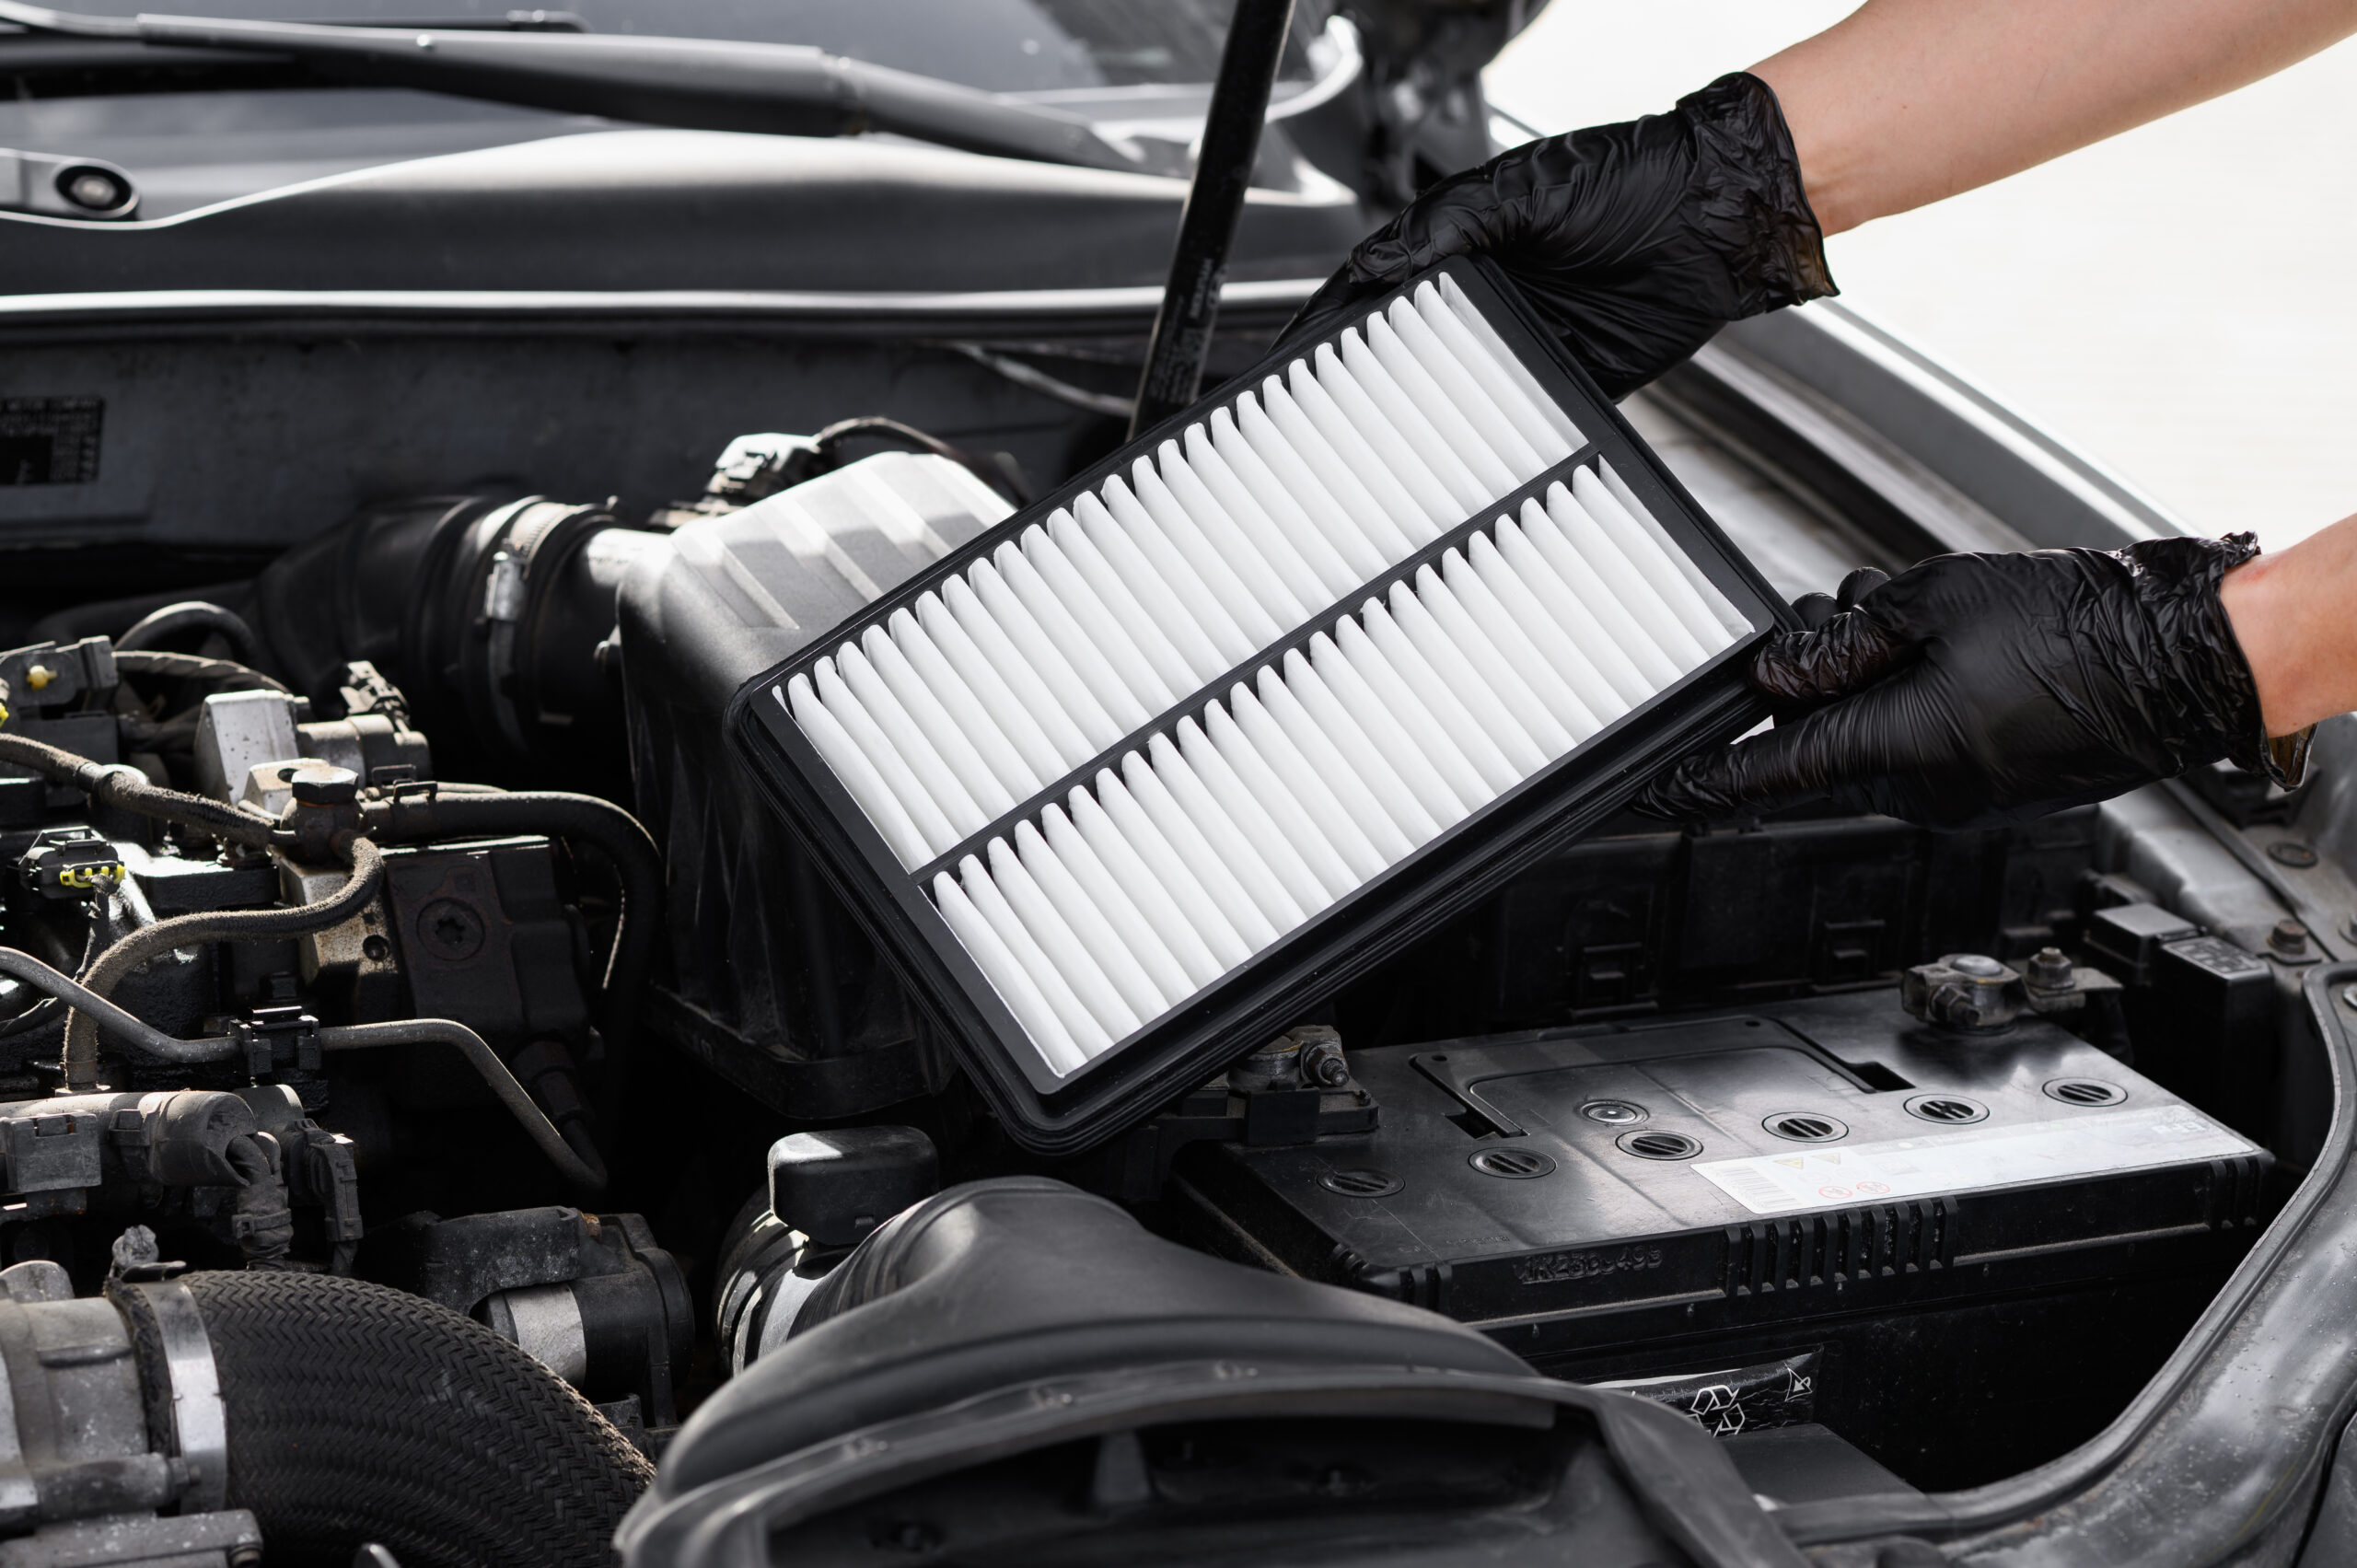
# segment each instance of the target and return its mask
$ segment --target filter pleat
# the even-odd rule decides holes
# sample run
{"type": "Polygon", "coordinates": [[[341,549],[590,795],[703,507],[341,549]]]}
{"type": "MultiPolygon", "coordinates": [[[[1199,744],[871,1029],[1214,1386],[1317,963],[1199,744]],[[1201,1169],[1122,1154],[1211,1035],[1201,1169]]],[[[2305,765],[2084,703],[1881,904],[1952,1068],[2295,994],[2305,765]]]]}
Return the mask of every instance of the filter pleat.
{"type": "MultiPolygon", "coordinates": [[[[1564,582],[1515,519],[1502,517],[1497,528],[1494,547],[1515,582],[1538,603],[1550,624],[1559,629],[1596,669],[1625,707],[1643,702],[1659,687],[1640,671],[1624,640],[1617,640],[1593,610],[1564,582]]],[[[1539,523],[1546,521],[1535,500],[1525,504],[1525,516],[1538,512],[1539,523]]],[[[1474,558],[1478,568],[1482,563],[1478,552],[1474,558]]]]}
{"type": "Polygon", "coordinates": [[[1577,503],[1594,518],[1693,640],[1696,649],[1713,652],[1729,639],[1698,593],[1655,540],[1589,470],[1580,469],[1573,472],[1573,494],[1577,503]]]}
{"type": "MultiPolygon", "coordinates": [[[[1258,395],[1277,436],[1300,460],[1303,480],[1318,494],[1327,497],[1364,547],[1344,552],[1371,576],[1412,553],[1414,547],[1387,505],[1369,486],[1374,474],[1356,471],[1303,411],[1277,376],[1265,378],[1258,395]]],[[[1413,505],[1400,494],[1402,507],[1413,505]]]]}
{"type": "Polygon", "coordinates": [[[1751,626],[1446,273],[1241,392],[815,657],[776,691],[779,703],[939,912],[1052,1075],[1069,1075],[1138,1034],[1653,699],[1749,631],[1751,626]]]}
{"type": "MultiPolygon", "coordinates": [[[[1284,503],[1313,528],[1330,552],[1333,571],[1318,557],[1310,557],[1329,587],[1322,605],[1389,566],[1398,556],[1387,556],[1348,516],[1333,490],[1312,474],[1304,455],[1282,435],[1256,394],[1248,393],[1237,400],[1236,425],[1250,456],[1275,482],[1284,503]]],[[[1287,518],[1272,505],[1270,514],[1284,527],[1287,518]]]]}
{"type": "Polygon", "coordinates": [[[1450,523],[1445,490],[1426,473],[1434,496],[1445,505],[1438,510],[1431,509],[1411,492],[1393,465],[1370,443],[1378,437],[1374,425],[1353,423],[1312,372],[1307,361],[1295,359],[1286,371],[1287,390],[1297,409],[1381,508],[1411,550],[1439,535],[1450,523]]]}
{"type": "Polygon", "coordinates": [[[883,687],[870,701],[907,718],[910,729],[935,751],[985,822],[1014,808],[1017,797],[996,777],[967,735],[936,699],[883,627],[870,627],[859,645],[883,687]]]}
{"type": "Polygon", "coordinates": [[[904,865],[918,865],[928,859],[934,851],[887,780],[842,724],[816,697],[807,676],[796,676],[789,684],[788,708],[838,778],[842,780],[870,819],[874,821],[904,865]]]}
{"type": "Polygon", "coordinates": [[[1263,710],[1274,720],[1283,738],[1306,763],[1312,776],[1341,806],[1344,828],[1355,830],[1352,844],[1365,843],[1364,853],[1350,857],[1362,877],[1373,877],[1411,851],[1407,839],[1358,773],[1308,713],[1277,668],[1263,668],[1256,682],[1255,692],[1263,710]]]}
{"type": "MultiPolygon", "coordinates": [[[[1499,792],[1491,776],[1510,776],[1503,758],[1469,717],[1463,714],[1393,628],[1377,602],[1369,600],[1356,618],[1339,621],[1334,630],[1335,640],[1349,667],[1372,689],[1380,708],[1408,733],[1410,756],[1426,758],[1446,781],[1455,815],[1443,819],[1450,824],[1488,803],[1499,792]],[[1396,664],[1372,631],[1379,624],[1393,650],[1408,659],[1408,672],[1396,664]],[[1446,720],[1426,705],[1427,695],[1441,701],[1446,720]],[[1492,755],[1497,759],[1494,770],[1483,765],[1492,755]]],[[[1434,805],[1436,816],[1446,808],[1434,805]]]]}
{"type": "Polygon", "coordinates": [[[1523,631],[1516,621],[1457,551],[1451,550],[1443,556],[1442,582],[1462,615],[1494,651],[1497,661],[1533,695],[1562,737],[1561,742],[1540,738],[1551,759],[1602,728],[1602,721],[1523,631]]]}
{"type": "Polygon", "coordinates": [[[1625,607],[1652,646],[1662,655],[1671,671],[1689,668],[1702,657],[1702,648],[1666,602],[1655,585],[1648,581],[1568,488],[1559,483],[1550,487],[1544,497],[1548,516],[1576,554],[1580,575],[1598,579],[1611,598],[1625,607]]]}
{"type": "Polygon", "coordinates": [[[881,772],[894,780],[896,792],[929,841],[944,851],[987,821],[927,739],[889,696],[857,647],[847,644],[837,655],[831,669],[822,665],[818,671],[818,691],[881,772]]]}
{"type": "MultiPolygon", "coordinates": [[[[1086,946],[1134,1015],[1141,1020],[1154,1018],[1192,989],[1167,951],[1125,899],[1101,901],[1090,894],[1081,877],[1069,863],[1070,855],[1051,848],[1047,835],[1028,822],[1019,822],[1015,830],[1016,852],[1031,878],[1065,923],[1086,946]],[[1167,972],[1159,976],[1154,971],[1167,964],[1167,972]]],[[[1042,817],[1051,823],[1062,820],[1060,809],[1051,806],[1042,817]]]]}
{"type": "Polygon", "coordinates": [[[959,672],[911,613],[900,609],[888,621],[891,641],[923,683],[929,695],[973,748],[1010,802],[994,809],[1001,812],[1038,793],[1046,783],[1029,764],[993,714],[991,703],[959,672]]]}
{"type": "MultiPolygon", "coordinates": [[[[1108,558],[1120,563],[1125,575],[1141,568],[1145,575],[1132,584],[1143,601],[1158,598],[1176,621],[1182,615],[1212,651],[1207,665],[1199,647],[1189,647],[1202,679],[1249,656],[1255,646],[1218,593],[1173,541],[1176,524],[1163,520],[1178,517],[1177,503],[1143,459],[1137,466],[1140,487],[1136,494],[1116,476],[1105,485],[1106,509],[1118,527],[1102,542],[1108,558]]],[[[1095,527],[1091,508],[1078,512],[1084,526],[1095,527]]]]}
{"type": "Polygon", "coordinates": [[[1331,898],[1303,857],[1299,844],[1278,825],[1263,799],[1254,794],[1193,717],[1182,719],[1178,727],[1179,747],[1196,777],[1208,788],[1248,839],[1271,874],[1277,877],[1299,911],[1321,909],[1331,898]]]}
{"type": "Polygon", "coordinates": [[[1152,775],[1168,790],[1171,798],[1267,923],[1271,938],[1297,925],[1305,916],[1301,905],[1280,882],[1251,834],[1225,807],[1167,736],[1156,735],[1148,743],[1146,760],[1152,775]]]}
{"type": "MultiPolygon", "coordinates": [[[[1430,673],[1433,690],[1423,694],[1428,708],[1444,702],[1467,715],[1491,745],[1493,762],[1484,765],[1484,773],[1501,793],[1544,764],[1545,752],[1515,715],[1501,692],[1482,687],[1480,674],[1416,593],[1404,583],[1395,585],[1387,599],[1388,620],[1430,673]]],[[[1401,657],[1382,639],[1377,621],[1369,619],[1369,630],[1398,667],[1401,657]]]]}
{"type": "Polygon", "coordinates": [[[1419,568],[1415,598],[1480,681],[1483,682],[1536,749],[1535,758],[1515,758],[1523,777],[1570,749],[1577,737],[1552,714],[1530,683],[1500,649],[1489,631],[1480,626],[1437,572],[1429,565],[1419,568]]]}
{"type": "Polygon", "coordinates": [[[1421,370],[1501,460],[1518,484],[1541,471],[1550,462],[1523,434],[1463,359],[1449,350],[1409,298],[1396,300],[1383,316],[1421,370]]]}
{"type": "Polygon", "coordinates": [[[1110,1036],[1081,1003],[1067,971],[1051,959],[1022,923],[977,856],[968,855],[960,863],[958,886],[1024,975],[1028,977],[1063,1029],[1066,1041],[1082,1063],[1110,1043],[1110,1036]]]}
{"type": "MultiPolygon", "coordinates": [[[[1027,622],[1046,639],[1041,648],[1031,656],[1034,666],[1047,675],[1050,667],[1074,678],[1096,702],[1088,711],[1097,722],[1094,726],[1077,711],[1085,731],[1104,736],[1099,745],[1108,745],[1145,724],[1155,709],[1130,683],[1142,676],[1142,659],[1092,601],[1067,604],[1051,588],[1016,542],[1002,545],[993,557],[1000,576],[1019,605],[1027,622]],[[1088,615],[1091,624],[1084,628],[1079,617],[1088,615]],[[1109,733],[1096,726],[1109,725],[1109,733]]],[[[1006,625],[1009,620],[993,606],[993,612],[1006,625]]]]}
{"type": "Polygon", "coordinates": [[[1445,276],[1434,281],[1446,307],[1487,353],[1489,359],[1521,390],[1547,424],[1557,431],[1569,448],[1578,448],[1585,440],[1575,423],[1553,398],[1548,395],[1492,324],[1453,279],[1445,276]]]}
{"type": "Polygon", "coordinates": [[[1138,1028],[1143,1020],[1120,993],[1087,946],[1053,906],[1004,839],[993,839],[988,847],[988,877],[1043,956],[1066,981],[1104,1038],[1103,1042],[1079,1041],[1098,1048],[1138,1028]]]}
{"type": "MultiPolygon", "coordinates": [[[[1337,898],[1383,868],[1385,862],[1333,788],[1271,714],[1259,693],[1240,684],[1230,690],[1227,705],[1242,733],[1301,804],[1325,843],[1329,844],[1347,870],[1341,885],[1328,884],[1337,898]]],[[[1278,684],[1274,671],[1263,671],[1263,681],[1270,687],[1278,684]]]]}
{"type": "Polygon", "coordinates": [[[1503,486],[1487,484],[1474,473],[1466,458],[1456,452],[1356,333],[1346,333],[1340,339],[1342,371],[1382,412],[1387,421],[1447,490],[1457,517],[1463,517],[1511,487],[1511,479],[1503,486]]]}
{"type": "MultiPolygon", "coordinates": [[[[961,583],[952,580],[940,597],[927,595],[917,600],[917,620],[945,657],[981,703],[997,731],[1015,748],[1041,786],[1074,765],[1074,754],[1085,754],[1085,739],[1074,730],[1071,737],[1073,751],[1062,750],[1043,726],[1045,690],[1039,687],[1038,703],[1028,703],[979,645],[949,606],[961,597],[973,598],[961,583]]],[[[1060,714],[1054,716],[1065,727],[1071,727],[1060,714]]]]}
{"type": "Polygon", "coordinates": [[[944,584],[943,598],[996,672],[1039,723],[1060,754],[1064,771],[1082,764],[1120,734],[1015,600],[988,562],[978,563],[963,579],[952,578],[944,584]]]}
{"type": "MultiPolygon", "coordinates": [[[[1070,819],[1082,852],[1067,852],[1066,863],[1080,877],[1094,864],[1106,877],[1096,898],[1100,908],[1113,907],[1116,895],[1131,902],[1188,978],[1182,994],[1210,983],[1225,971],[1227,964],[1212,949],[1208,925],[1198,921],[1178,888],[1163,880],[1086,788],[1075,788],[1069,796],[1070,819]],[[1123,889],[1136,889],[1134,899],[1123,889]]],[[[1133,944],[1143,961],[1150,957],[1150,948],[1133,944]]],[[[1058,819],[1045,818],[1053,839],[1058,819]]]]}
{"type": "Polygon", "coordinates": [[[1314,353],[1315,376],[1295,389],[1306,409],[1315,411],[1322,400],[1332,404],[1348,426],[1359,433],[1375,458],[1377,471],[1388,470],[1415,501],[1423,517],[1421,533],[1411,534],[1420,545],[1436,537],[1467,513],[1449,488],[1358,382],[1331,344],[1321,344],[1314,353]]]}
{"type": "Polygon", "coordinates": [[[945,871],[935,877],[935,900],[946,922],[1052,1069],[1070,1074],[1089,1060],[998,932],[986,921],[954,878],[945,871]]]}
{"type": "Polygon", "coordinates": [[[1532,545],[1548,566],[1550,576],[1533,573],[1534,591],[1543,591],[1539,585],[1551,583],[1558,592],[1573,596],[1606,633],[1608,644],[1621,650],[1641,672],[1641,697],[1675,681],[1680,669],[1601,575],[1589,565],[1539,499],[1527,500],[1519,514],[1520,536],[1532,545]]]}
{"type": "Polygon", "coordinates": [[[1647,533],[1677,571],[1689,582],[1708,608],[1714,621],[1733,639],[1751,631],[1749,622],[1693,560],[1678,548],[1666,529],[1608,460],[1599,459],[1596,466],[1607,490],[1647,533]]]}
{"type": "Polygon", "coordinates": [[[1290,650],[1283,660],[1283,689],[1295,698],[1327,745],[1339,754],[1350,778],[1367,793],[1381,814],[1380,822],[1362,821],[1371,837],[1389,858],[1400,858],[1438,833],[1440,827],[1364,726],[1349,713],[1308,659],[1298,650],[1290,650]]]}
{"type": "Polygon", "coordinates": [[[1481,429],[1420,362],[1385,317],[1378,315],[1368,319],[1364,330],[1370,352],[1446,447],[1463,461],[1480,488],[1480,496],[1472,506],[1511,491],[1527,473],[1538,471],[1536,458],[1521,474],[1491,444],[1499,432],[1481,429]]]}
{"type": "MultiPolygon", "coordinates": [[[[1308,613],[1284,577],[1238,526],[1174,441],[1165,441],[1156,452],[1157,470],[1182,519],[1176,536],[1202,576],[1220,587],[1222,600],[1249,636],[1255,649],[1276,640],[1308,613]]],[[[1316,580],[1295,555],[1295,570],[1314,594],[1316,580]]],[[[1186,433],[1199,443],[1205,457],[1215,461],[1198,424],[1186,433]]]]}
{"type": "Polygon", "coordinates": [[[1145,820],[1213,902],[1248,955],[1271,944],[1278,931],[1218,853],[1212,848],[1202,829],[1187,814],[1142,754],[1132,751],[1123,756],[1120,772],[1128,797],[1141,810],[1145,820]]]}
{"type": "Polygon", "coordinates": [[[1434,285],[1421,285],[1413,294],[1415,311],[1448,352],[1462,364],[1539,459],[1542,469],[1568,458],[1582,442],[1578,431],[1567,424],[1562,429],[1549,421],[1539,405],[1551,400],[1532,401],[1535,386],[1527,391],[1509,368],[1481,343],[1448,306],[1434,285]]]}
{"type": "MultiPolygon", "coordinates": [[[[1140,656],[1155,690],[1172,694],[1157,705],[1165,706],[1200,683],[1200,678],[1163,629],[1160,619],[1146,610],[1120,579],[1068,512],[1058,511],[1050,517],[1046,537],[1052,546],[1035,560],[1044,575],[1062,592],[1051,562],[1061,563],[1086,587],[1082,589],[1140,656]]],[[[1143,699],[1148,691],[1133,679],[1132,688],[1143,699]]]]}
{"type": "MultiPolygon", "coordinates": [[[[1215,532],[1223,522],[1233,531],[1229,548],[1242,550],[1283,593],[1262,597],[1281,632],[1289,631],[1333,596],[1334,582],[1347,580],[1349,574],[1337,559],[1330,577],[1310,563],[1295,540],[1288,539],[1213,440],[1213,431],[1196,424],[1184,431],[1182,471],[1190,472],[1213,501],[1206,530],[1215,532]]],[[[1231,418],[1220,421],[1232,448],[1242,446],[1231,418]]],[[[1299,545],[1309,545],[1308,528],[1303,528],[1299,545]]],[[[1248,577],[1248,586],[1259,590],[1262,584],[1248,577]]]]}

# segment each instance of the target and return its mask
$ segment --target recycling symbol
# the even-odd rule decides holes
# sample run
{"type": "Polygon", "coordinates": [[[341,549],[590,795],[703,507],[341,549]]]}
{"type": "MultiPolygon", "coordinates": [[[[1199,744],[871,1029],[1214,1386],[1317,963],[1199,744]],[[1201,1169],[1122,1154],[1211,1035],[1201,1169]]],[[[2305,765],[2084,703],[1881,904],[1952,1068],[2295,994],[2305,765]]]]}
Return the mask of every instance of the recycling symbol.
{"type": "Polygon", "coordinates": [[[1737,1391],[1728,1385],[1712,1385],[1698,1390],[1693,1398],[1689,1413],[1716,1436],[1730,1436],[1742,1431],[1747,1420],[1737,1391]]]}

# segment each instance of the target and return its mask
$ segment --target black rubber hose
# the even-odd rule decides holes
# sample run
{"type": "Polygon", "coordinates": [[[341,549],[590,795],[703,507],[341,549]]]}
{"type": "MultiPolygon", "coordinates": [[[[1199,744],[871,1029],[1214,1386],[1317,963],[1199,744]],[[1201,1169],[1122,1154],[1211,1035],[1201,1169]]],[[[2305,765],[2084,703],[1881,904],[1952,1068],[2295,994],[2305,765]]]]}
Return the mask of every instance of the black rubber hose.
{"type": "Polygon", "coordinates": [[[96,762],[56,747],[17,736],[0,734],[0,761],[28,770],[51,782],[78,789],[99,801],[135,814],[184,826],[230,842],[251,847],[267,847],[273,841],[273,824],[209,798],[156,786],[134,769],[96,762]]]}
{"type": "Polygon", "coordinates": [[[665,900],[665,867],[654,842],[635,817],[612,803],[595,796],[562,792],[531,791],[497,794],[437,794],[431,810],[435,838],[526,833],[540,834],[594,845],[612,862],[621,883],[622,908],[602,988],[607,1070],[600,1121],[610,1149],[628,1089],[637,1015],[655,952],[665,900]]]}
{"type": "Polygon", "coordinates": [[[242,617],[219,605],[204,601],[182,601],[159,608],[138,620],[112,641],[116,652],[154,650],[172,637],[187,632],[199,630],[220,634],[230,645],[236,659],[246,666],[255,666],[261,648],[254,631],[242,617]]]}
{"type": "MultiPolygon", "coordinates": [[[[68,1005],[56,988],[45,986],[28,975],[10,970],[13,976],[31,987],[47,993],[29,1007],[0,1022],[0,1040],[43,1028],[59,1019],[68,1005]]],[[[71,972],[75,975],[86,972],[99,949],[100,921],[94,912],[89,919],[83,949],[71,972]]],[[[28,953],[22,956],[37,964],[39,960],[28,953]]],[[[69,977],[53,970],[61,981],[69,977]]],[[[15,950],[0,948],[0,954],[15,950]]]]}
{"type": "Polygon", "coordinates": [[[332,1275],[247,1272],[184,1275],[207,1330],[227,1420],[227,1505],[254,1511],[274,1568],[346,1568],[364,1542],[383,1542],[405,1568],[569,1568],[611,1562],[611,1538],[625,1511],[652,1479],[652,1467],[632,1444],[556,1375],[484,1326],[435,1303],[377,1284],[332,1275]]]}
{"type": "MultiPolygon", "coordinates": [[[[164,920],[128,934],[100,954],[82,979],[88,990],[103,999],[134,969],[163,951],[206,942],[281,939],[327,930],[355,916],[375,899],[383,880],[383,860],[374,842],[358,837],[352,843],[352,871],[343,889],[319,902],[284,908],[202,912],[164,920]]],[[[87,1089],[97,1082],[98,1025],[90,1015],[77,1008],[66,1028],[63,1056],[64,1078],[68,1088],[87,1089]]]]}

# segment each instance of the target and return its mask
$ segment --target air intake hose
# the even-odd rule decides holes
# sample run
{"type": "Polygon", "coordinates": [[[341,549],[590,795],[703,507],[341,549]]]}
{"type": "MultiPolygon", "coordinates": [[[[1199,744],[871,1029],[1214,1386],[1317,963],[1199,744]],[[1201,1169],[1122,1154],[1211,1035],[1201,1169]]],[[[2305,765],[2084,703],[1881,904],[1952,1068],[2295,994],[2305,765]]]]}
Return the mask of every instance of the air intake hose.
{"type": "Polygon", "coordinates": [[[616,1525],[653,1476],[648,1461],[571,1388],[525,1353],[480,1324],[424,1298],[352,1278],[281,1272],[201,1272],[181,1277],[200,1310],[218,1375],[227,1435],[227,1504],[256,1514],[273,1568],[312,1563],[345,1568],[362,1542],[381,1541],[406,1568],[563,1568],[608,1562],[616,1525]]]}

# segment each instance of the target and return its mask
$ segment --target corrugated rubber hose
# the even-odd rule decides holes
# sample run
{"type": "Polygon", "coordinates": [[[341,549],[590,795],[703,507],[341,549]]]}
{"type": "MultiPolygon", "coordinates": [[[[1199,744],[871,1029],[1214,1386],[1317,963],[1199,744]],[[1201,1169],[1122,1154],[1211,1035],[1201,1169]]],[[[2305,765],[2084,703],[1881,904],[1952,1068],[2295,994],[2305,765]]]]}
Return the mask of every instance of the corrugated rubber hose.
{"type": "Polygon", "coordinates": [[[624,1513],[652,1479],[652,1466],[626,1438],[554,1373],[481,1324],[430,1301],[356,1279],[286,1272],[202,1272],[182,1276],[199,1307],[212,1347],[227,1420],[227,1505],[254,1511],[273,1568],[312,1564],[346,1568],[363,1542],[382,1542],[406,1568],[570,1568],[610,1562],[611,1537],[624,1513]]]}

